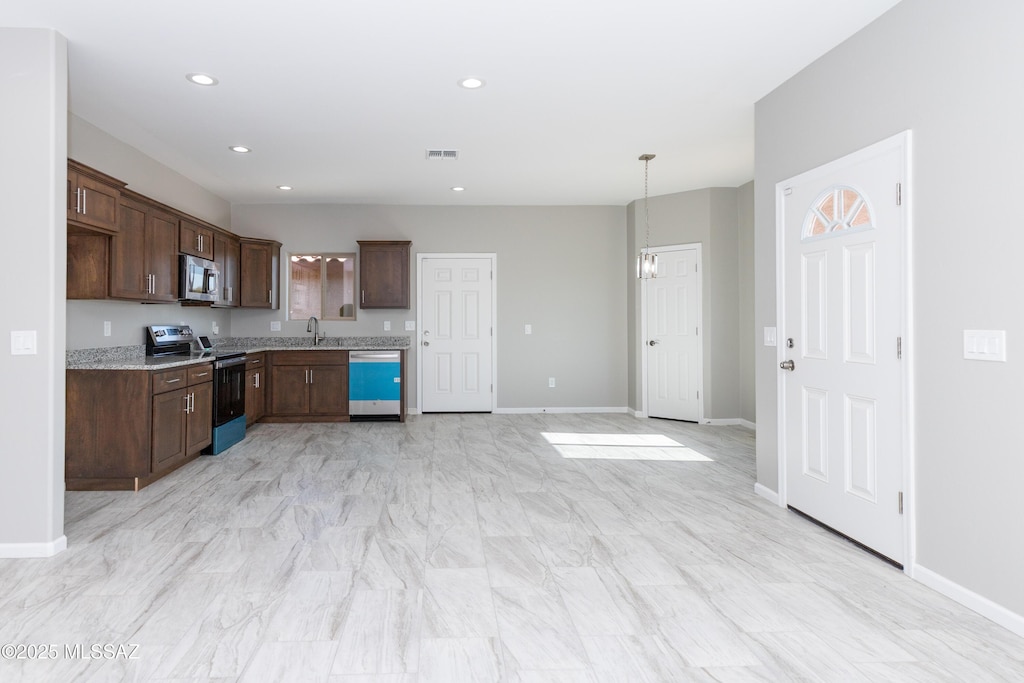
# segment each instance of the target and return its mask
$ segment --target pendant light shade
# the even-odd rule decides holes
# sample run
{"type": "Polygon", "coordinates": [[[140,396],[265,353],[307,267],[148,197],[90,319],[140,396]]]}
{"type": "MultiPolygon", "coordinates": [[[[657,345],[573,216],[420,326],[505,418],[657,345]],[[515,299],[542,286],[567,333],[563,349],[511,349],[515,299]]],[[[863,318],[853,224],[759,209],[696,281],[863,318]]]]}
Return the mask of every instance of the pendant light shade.
{"type": "Polygon", "coordinates": [[[648,191],[648,167],[649,161],[655,158],[655,154],[642,154],[638,159],[644,162],[644,212],[645,234],[645,246],[637,259],[637,279],[648,279],[657,277],[657,254],[650,252],[650,235],[648,191]]]}

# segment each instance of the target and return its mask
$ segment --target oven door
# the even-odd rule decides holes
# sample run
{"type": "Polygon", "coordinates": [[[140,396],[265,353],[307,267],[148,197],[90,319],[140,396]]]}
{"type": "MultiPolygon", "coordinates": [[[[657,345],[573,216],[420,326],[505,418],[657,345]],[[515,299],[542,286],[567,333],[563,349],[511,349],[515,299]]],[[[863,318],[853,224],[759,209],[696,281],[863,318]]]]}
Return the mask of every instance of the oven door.
{"type": "Polygon", "coordinates": [[[214,405],[213,426],[217,427],[245,415],[245,384],[244,380],[246,359],[244,355],[239,357],[214,362],[214,405]]]}

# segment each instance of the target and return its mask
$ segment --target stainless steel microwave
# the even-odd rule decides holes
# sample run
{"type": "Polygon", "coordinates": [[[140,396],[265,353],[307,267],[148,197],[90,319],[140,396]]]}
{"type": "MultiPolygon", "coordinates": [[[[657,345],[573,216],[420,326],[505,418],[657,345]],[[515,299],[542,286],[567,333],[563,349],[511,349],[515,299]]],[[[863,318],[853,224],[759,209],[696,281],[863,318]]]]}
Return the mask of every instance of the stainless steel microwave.
{"type": "Polygon", "coordinates": [[[179,256],[179,299],[183,300],[216,302],[219,298],[220,284],[220,274],[218,265],[214,262],[184,254],[179,256]]]}

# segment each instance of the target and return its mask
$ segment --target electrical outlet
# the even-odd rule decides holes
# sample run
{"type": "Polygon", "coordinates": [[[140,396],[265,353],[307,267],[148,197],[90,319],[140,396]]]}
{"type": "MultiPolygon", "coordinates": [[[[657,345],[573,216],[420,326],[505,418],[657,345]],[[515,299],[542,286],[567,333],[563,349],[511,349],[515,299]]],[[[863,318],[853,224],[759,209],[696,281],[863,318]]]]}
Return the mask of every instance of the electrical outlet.
{"type": "Polygon", "coordinates": [[[386,331],[390,331],[391,329],[391,322],[390,320],[387,320],[383,321],[383,330],[386,331]]]}
{"type": "Polygon", "coordinates": [[[528,335],[532,335],[532,324],[525,324],[524,329],[524,334],[528,335]]]}
{"type": "Polygon", "coordinates": [[[219,326],[217,322],[216,321],[212,321],[211,326],[211,330],[213,334],[219,334],[219,326]]]}
{"type": "Polygon", "coordinates": [[[112,332],[111,321],[103,321],[103,336],[107,337],[111,336],[112,332]]]}
{"type": "Polygon", "coordinates": [[[281,322],[279,321],[271,321],[270,324],[270,330],[273,331],[280,331],[281,329],[281,322]]]}
{"type": "Polygon", "coordinates": [[[555,377],[549,377],[548,382],[548,387],[551,388],[555,388],[556,386],[556,381],[555,377]]]}
{"type": "Polygon", "coordinates": [[[406,320],[405,323],[405,330],[408,331],[413,331],[417,328],[416,327],[415,321],[411,320],[406,320]]]}

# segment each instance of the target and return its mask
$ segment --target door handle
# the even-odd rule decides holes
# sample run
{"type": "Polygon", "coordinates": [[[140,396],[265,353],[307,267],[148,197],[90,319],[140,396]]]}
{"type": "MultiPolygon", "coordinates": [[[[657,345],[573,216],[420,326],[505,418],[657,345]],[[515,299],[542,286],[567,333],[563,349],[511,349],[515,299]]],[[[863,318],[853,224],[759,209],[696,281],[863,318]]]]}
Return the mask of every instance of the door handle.
{"type": "Polygon", "coordinates": [[[430,345],[429,341],[425,340],[423,340],[422,345],[427,347],[430,345]]]}
{"type": "Polygon", "coordinates": [[[780,368],[784,370],[793,371],[795,368],[795,364],[793,360],[786,360],[779,363],[780,368]]]}
{"type": "Polygon", "coordinates": [[[654,339],[650,340],[649,339],[648,345],[653,347],[654,346],[658,344],[660,342],[657,340],[652,340],[654,339]]]}

